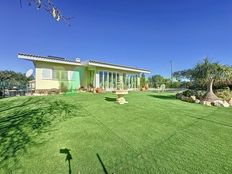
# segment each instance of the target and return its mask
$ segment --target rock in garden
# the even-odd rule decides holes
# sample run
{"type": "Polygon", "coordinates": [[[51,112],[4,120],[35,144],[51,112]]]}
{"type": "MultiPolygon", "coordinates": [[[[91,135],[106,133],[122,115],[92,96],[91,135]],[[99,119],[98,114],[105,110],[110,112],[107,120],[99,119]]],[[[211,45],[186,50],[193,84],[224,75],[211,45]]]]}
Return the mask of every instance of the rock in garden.
{"type": "Polygon", "coordinates": [[[187,97],[183,95],[181,97],[182,102],[183,101],[187,101],[188,97],[187,97]]]}
{"type": "Polygon", "coordinates": [[[201,104],[208,106],[212,106],[211,103],[212,102],[206,101],[201,101],[201,104]]]}
{"type": "Polygon", "coordinates": [[[217,107],[229,107],[230,106],[229,103],[228,103],[225,101],[220,100],[216,100],[212,102],[212,106],[213,105],[217,107]]]}
{"type": "Polygon", "coordinates": [[[192,96],[190,97],[194,102],[196,100],[196,96],[192,96]]]}
{"type": "Polygon", "coordinates": [[[198,98],[197,100],[196,98],[195,103],[199,104],[201,102],[198,98]]]}
{"type": "Polygon", "coordinates": [[[182,99],[180,98],[184,95],[181,93],[177,93],[176,96],[177,99],[182,99]]]}
{"type": "Polygon", "coordinates": [[[232,105],[232,98],[231,98],[228,103],[231,107],[232,105]]]}
{"type": "Polygon", "coordinates": [[[189,99],[189,101],[194,103],[196,100],[196,96],[191,96],[189,99]]]}
{"type": "Polygon", "coordinates": [[[223,107],[230,107],[230,105],[227,101],[223,101],[223,107]]]}
{"type": "Polygon", "coordinates": [[[223,107],[223,101],[221,100],[216,100],[212,102],[212,105],[218,107],[223,107]]]}

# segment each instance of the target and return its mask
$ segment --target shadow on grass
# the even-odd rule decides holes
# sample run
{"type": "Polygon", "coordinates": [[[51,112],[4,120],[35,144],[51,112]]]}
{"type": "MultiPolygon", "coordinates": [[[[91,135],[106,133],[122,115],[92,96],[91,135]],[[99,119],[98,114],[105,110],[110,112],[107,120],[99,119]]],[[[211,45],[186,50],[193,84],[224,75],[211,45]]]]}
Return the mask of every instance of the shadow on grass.
{"type": "Polygon", "coordinates": [[[150,95],[148,96],[152,97],[165,100],[175,100],[176,99],[175,95],[159,95],[153,94],[155,95],[150,95]]]}
{"type": "Polygon", "coordinates": [[[194,117],[196,116],[185,115],[188,117],[194,118],[198,120],[204,121],[214,124],[226,127],[232,128],[232,125],[226,124],[227,123],[222,123],[217,121],[206,119],[203,117],[194,117]]]}
{"type": "Polygon", "coordinates": [[[106,168],[99,154],[98,153],[96,154],[99,161],[101,165],[104,172],[104,174],[109,174],[109,173],[106,168]]]}
{"type": "Polygon", "coordinates": [[[5,101],[3,102],[1,106],[0,113],[6,111],[8,111],[12,109],[22,107],[28,104],[29,104],[32,99],[33,98],[28,98],[28,99],[19,104],[16,104],[15,106],[15,101],[11,101],[10,105],[11,103],[11,105],[9,108],[7,104],[4,104],[5,101]]]}
{"type": "Polygon", "coordinates": [[[68,174],[71,174],[72,172],[71,168],[71,164],[72,156],[70,152],[72,150],[65,148],[64,149],[60,149],[60,153],[63,154],[67,155],[66,156],[65,162],[66,161],[68,161],[68,174]]]}
{"type": "Polygon", "coordinates": [[[21,154],[26,152],[28,145],[36,145],[44,143],[45,139],[35,139],[40,134],[52,131],[52,125],[59,122],[72,117],[77,116],[82,116],[80,110],[82,110],[82,105],[73,105],[69,104],[64,101],[60,100],[55,100],[42,97],[35,97],[37,98],[30,97],[32,98],[22,99],[13,101],[4,102],[0,103],[0,120],[0,168],[1,168],[9,172],[14,168],[17,167],[18,161],[17,155],[21,154]],[[12,104],[12,106],[8,106],[12,104]]]}
{"type": "Polygon", "coordinates": [[[105,96],[105,100],[109,102],[116,102],[116,98],[106,97],[105,96]]]}

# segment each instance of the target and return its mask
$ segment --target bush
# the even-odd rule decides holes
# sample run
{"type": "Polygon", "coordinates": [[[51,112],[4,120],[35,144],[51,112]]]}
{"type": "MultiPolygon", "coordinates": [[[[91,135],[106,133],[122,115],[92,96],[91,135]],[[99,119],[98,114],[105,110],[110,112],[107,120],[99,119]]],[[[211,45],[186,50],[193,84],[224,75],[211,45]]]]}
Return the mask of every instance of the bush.
{"type": "MultiPolygon", "coordinates": [[[[191,89],[187,90],[181,93],[177,93],[176,96],[176,98],[180,98],[182,95],[186,97],[196,96],[197,99],[202,100],[204,95],[205,95],[206,91],[202,90],[189,90],[191,89]]],[[[232,92],[229,87],[225,87],[227,88],[215,90],[215,94],[218,95],[216,96],[224,100],[228,100],[227,101],[231,99],[232,97],[232,92]]]]}
{"type": "Polygon", "coordinates": [[[60,90],[56,88],[51,88],[53,89],[48,90],[48,94],[50,95],[59,94],[60,92],[60,90]]]}
{"type": "Polygon", "coordinates": [[[82,86],[78,89],[81,91],[85,91],[86,89],[85,90],[84,86],[82,86]]]}
{"type": "Polygon", "coordinates": [[[206,92],[207,91],[201,90],[187,90],[182,93],[185,97],[197,96],[195,97],[198,99],[202,99],[204,95],[206,92]]]}
{"type": "Polygon", "coordinates": [[[97,89],[96,87],[96,93],[103,93],[103,88],[98,87],[97,89]]]}
{"type": "Polygon", "coordinates": [[[67,93],[66,92],[68,91],[68,87],[62,82],[61,81],[60,88],[61,92],[67,93]]]}
{"type": "Polygon", "coordinates": [[[189,97],[195,95],[195,91],[193,90],[187,90],[183,92],[183,95],[189,97]]]}
{"type": "Polygon", "coordinates": [[[216,90],[215,93],[218,97],[224,100],[230,100],[232,97],[232,92],[229,87],[227,87],[225,88],[216,90]]]}
{"type": "Polygon", "coordinates": [[[39,89],[34,92],[41,95],[45,95],[49,93],[47,92],[50,90],[44,89],[39,89]]]}
{"type": "Polygon", "coordinates": [[[175,82],[171,82],[173,83],[169,86],[172,88],[180,88],[181,86],[181,82],[177,81],[175,82]]]}

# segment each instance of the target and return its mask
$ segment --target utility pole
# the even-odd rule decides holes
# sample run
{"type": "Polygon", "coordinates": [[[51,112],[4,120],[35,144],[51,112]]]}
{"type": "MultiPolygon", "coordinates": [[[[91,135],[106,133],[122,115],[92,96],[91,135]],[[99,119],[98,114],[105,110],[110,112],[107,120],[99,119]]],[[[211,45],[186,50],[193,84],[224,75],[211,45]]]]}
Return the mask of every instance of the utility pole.
{"type": "Polygon", "coordinates": [[[171,59],[170,64],[171,76],[171,84],[173,80],[173,66],[172,61],[171,59]]]}

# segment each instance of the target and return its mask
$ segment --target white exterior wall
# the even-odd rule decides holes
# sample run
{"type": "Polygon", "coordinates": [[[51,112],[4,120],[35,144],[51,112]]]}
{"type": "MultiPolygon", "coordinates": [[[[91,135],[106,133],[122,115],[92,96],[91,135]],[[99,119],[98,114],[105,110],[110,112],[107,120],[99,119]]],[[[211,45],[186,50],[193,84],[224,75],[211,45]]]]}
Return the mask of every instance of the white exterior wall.
{"type": "Polygon", "coordinates": [[[43,69],[59,70],[63,70],[68,72],[68,74],[72,74],[70,73],[72,72],[74,78],[76,79],[72,79],[72,77],[68,77],[69,79],[65,81],[65,84],[68,84],[69,87],[76,88],[78,89],[80,86],[80,74],[78,70],[76,69],[77,67],[75,66],[65,65],[53,63],[47,62],[39,62],[39,61],[35,63],[35,88],[36,90],[43,89],[50,89],[54,88],[59,89],[61,84],[62,80],[48,79],[43,79],[42,75],[43,71],[43,69]]]}

